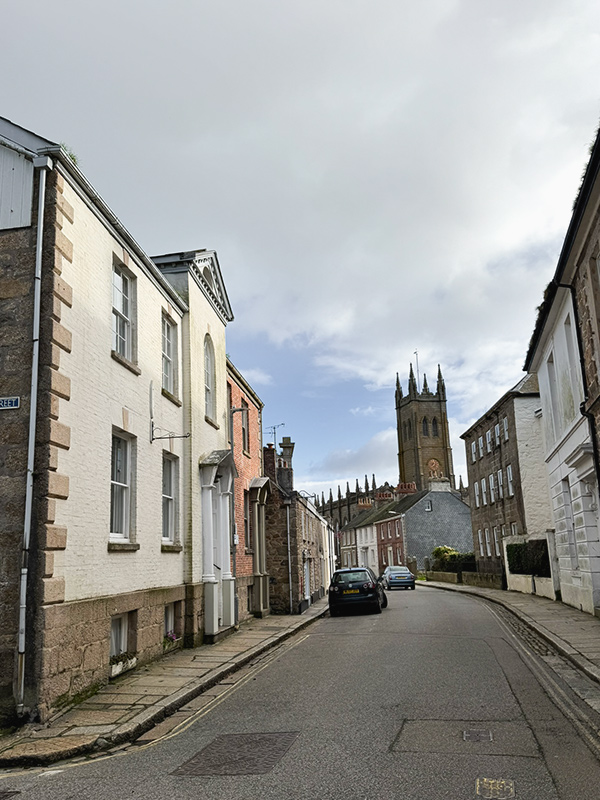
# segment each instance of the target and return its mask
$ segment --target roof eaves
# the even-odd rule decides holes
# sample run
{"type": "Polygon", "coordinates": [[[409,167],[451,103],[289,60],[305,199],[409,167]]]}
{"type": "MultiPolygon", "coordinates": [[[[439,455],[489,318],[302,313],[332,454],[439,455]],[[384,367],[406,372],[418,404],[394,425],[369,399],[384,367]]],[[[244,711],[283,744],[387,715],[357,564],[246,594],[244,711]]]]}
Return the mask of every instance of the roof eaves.
{"type": "Polygon", "coordinates": [[[563,277],[584,215],[600,170],[600,129],[599,129],[592,147],[590,156],[578,194],[576,198],[570,222],[563,243],[554,275],[545,291],[543,300],[538,309],[538,314],[535,325],[529,344],[524,366],[524,370],[529,372],[552,306],[558,289],[563,277]]]}

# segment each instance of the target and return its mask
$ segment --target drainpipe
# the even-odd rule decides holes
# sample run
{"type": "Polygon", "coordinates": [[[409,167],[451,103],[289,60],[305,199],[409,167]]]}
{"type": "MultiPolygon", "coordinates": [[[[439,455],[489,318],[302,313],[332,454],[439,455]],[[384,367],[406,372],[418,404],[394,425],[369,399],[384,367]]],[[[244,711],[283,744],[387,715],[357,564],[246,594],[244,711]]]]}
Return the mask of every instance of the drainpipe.
{"type": "Polygon", "coordinates": [[[290,525],[290,511],[291,499],[287,498],[283,501],[286,508],[286,519],[287,541],[288,567],[289,589],[289,598],[290,616],[293,612],[293,604],[292,581],[291,552],[290,525]]]}
{"type": "Polygon", "coordinates": [[[24,526],[23,535],[20,586],[19,626],[18,637],[17,702],[17,714],[22,717],[24,710],[27,594],[33,501],[33,486],[38,390],[40,322],[41,312],[41,291],[43,234],[46,185],[46,171],[53,168],[52,160],[46,156],[34,158],[34,167],[39,169],[38,210],[35,269],[34,282],[34,299],[30,401],[30,410],[24,526]]]}
{"type": "MultiPolygon", "coordinates": [[[[237,528],[235,516],[235,477],[233,474],[232,479],[231,508],[232,508],[231,518],[232,569],[234,581],[234,624],[237,625],[239,617],[239,598],[237,586],[237,546],[239,542],[237,535],[237,528]]],[[[239,412],[245,413],[246,409],[242,407],[231,407],[229,416],[231,452],[233,467],[235,471],[234,437],[234,413],[239,412]]]]}

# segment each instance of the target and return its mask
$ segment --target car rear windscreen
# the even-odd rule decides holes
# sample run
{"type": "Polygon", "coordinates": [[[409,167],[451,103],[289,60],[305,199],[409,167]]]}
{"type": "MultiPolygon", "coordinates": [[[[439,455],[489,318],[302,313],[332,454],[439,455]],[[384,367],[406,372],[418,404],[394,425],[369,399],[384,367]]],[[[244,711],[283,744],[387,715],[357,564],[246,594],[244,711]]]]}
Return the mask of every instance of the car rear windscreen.
{"type": "Polygon", "coordinates": [[[341,573],[333,576],[333,582],[338,583],[367,582],[371,580],[370,574],[363,570],[358,570],[353,572],[341,573]]]}

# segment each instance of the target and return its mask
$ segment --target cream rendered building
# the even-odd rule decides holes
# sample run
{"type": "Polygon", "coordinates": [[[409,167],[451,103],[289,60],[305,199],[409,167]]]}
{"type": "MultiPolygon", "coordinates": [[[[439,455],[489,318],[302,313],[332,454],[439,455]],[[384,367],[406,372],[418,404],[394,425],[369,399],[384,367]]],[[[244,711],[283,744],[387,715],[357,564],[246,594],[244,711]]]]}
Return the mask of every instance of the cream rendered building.
{"type": "Polygon", "coordinates": [[[0,118],[0,368],[2,391],[0,401],[0,516],[2,520],[0,602],[0,719],[26,716],[46,720],[53,710],[120,671],[161,655],[165,649],[212,639],[233,623],[234,590],[229,557],[230,536],[229,499],[234,471],[227,440],[225,328],[232,315],[215,252],[199,251],[149,258],[60,146],[0,118]]]}
{"type": "Polygon", "coordinates": [[[599,552],[598,486],[588,419],[580,413],[580,406],[584,396],[581,370],[578,356],[573,304],[570,293],[560,289],[538,327],[535,345],[530,348],[526,365],[528,370],[537,372],[543,412],[543,428],[545,444],[545,455],[554,517],[556,553],[559,565],[560,589],[563,602],[593,614],[600,606],[600,572],[598,568],[599,552]]]}

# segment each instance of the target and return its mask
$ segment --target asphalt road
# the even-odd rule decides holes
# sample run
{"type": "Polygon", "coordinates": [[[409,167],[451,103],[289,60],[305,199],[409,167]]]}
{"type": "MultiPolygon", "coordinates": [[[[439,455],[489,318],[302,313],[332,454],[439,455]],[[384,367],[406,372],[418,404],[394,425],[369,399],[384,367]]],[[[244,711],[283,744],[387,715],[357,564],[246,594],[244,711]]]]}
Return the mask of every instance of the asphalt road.
{"type": "Polygon", "coordinates": [[[124,800],[192,800],[263,800],[288,797],[294,800],[383,798],[468,800],[479,797],[516,797],[520,800],[578,800],[600,796],[600,719],[582,696],[600,699],[599,686],[581,684],[579,695],[573,694],[552,667],[557,657],[532,637],[524,638],[507,625],[497,609],[471,597],[419,587],[416,591],[389,592],[389,607],[380,615],[355,613],[336,618],[324,618],[197,700],[197,713],[163,736],[108,755],[42,770],[23,770],[1,775],[0,792],[19,791],[14,800],[124,800]]]}

